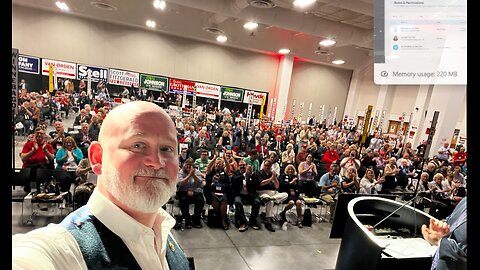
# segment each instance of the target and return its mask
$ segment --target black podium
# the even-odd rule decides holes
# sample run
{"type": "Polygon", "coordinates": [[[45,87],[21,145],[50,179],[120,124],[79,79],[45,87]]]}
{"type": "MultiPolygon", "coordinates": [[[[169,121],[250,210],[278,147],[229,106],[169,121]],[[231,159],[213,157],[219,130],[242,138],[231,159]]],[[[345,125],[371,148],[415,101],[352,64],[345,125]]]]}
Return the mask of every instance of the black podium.
{"type": "Polygon", "coordinates": [[[429,270],[431,265],[431,259],[436,249],[422,238],[421,229],[422,224],[429,224],[429,220],[433,217],[408,205],[392,200],[379,197],[367,197],[354,198],[348,203],[345,227],[336,263],[336,270],[357,269],[401,269],[405,270],[422,269],[429,270]],[[391,212],[395,212],[392,216],[384,220],[391,212]]]}

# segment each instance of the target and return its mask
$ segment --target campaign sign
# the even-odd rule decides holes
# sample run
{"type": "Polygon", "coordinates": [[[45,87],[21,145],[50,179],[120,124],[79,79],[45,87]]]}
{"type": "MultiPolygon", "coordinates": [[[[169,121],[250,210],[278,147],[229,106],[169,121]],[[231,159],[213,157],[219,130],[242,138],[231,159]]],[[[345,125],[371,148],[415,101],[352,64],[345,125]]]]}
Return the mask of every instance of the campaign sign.
{"type": "Polygon", "coordinates": [[[245,91],[244,98],[243,102],[248,104],[249,103],[253,104],[254,105],[261,105],[263,97],[265,97],[266,99],[267,93],[261,92],[249,91],[245,91]]]}
{"type": "Polygon", "coordinates": [[[77,64],[77,80],[87,80],[88,78],[88,70],[91,70],[92,74],[91,80],[94,82],[102,81],[107,82],[108,80],[108,68],[107,68],[77,64]]]}
{"type": "Polygon", "coordinates": [[[59,61],[47,59],[42,59],[42,75],[48,76],[49,74],[49,65],[52,65],[55,69],[55,73],[57,77],[72,79],[76,79],[76,64],[74,63],[59,61]]]}
{"type": "Polygon", "coordinates": [[[149,90],[160,91],[166,91],[168,84],[168,78],[164,77],[156,76],[154,75],[140,74],[140,86],[149,90]]]}
{"type": "Polygon", "coordinates": [[[195,91],[195,82],[191,81],[190,81],[175,79],[170,78],[169,83],[169,91],[172,93],[176,92],[179,93],[183,93],[185,90],[187,95],[193,95],[193,94],[195,91]]]}
{"type": "Polygon", "coordinates": [[[18,60],[18,70],[19,72],[35,74],[39,74],[39,64],[40,60],[39,58],[22,55],[19,55],[18,60]]]}
{"type": "Polygon", "coordinates": [[[244,89],[231,88],[227,87],[222,87],[221,94],[221,99],[227,101],[238,102],[242,102],[243,100],[244,89]]]}
{"type": "Polygon", "coordinates": [[[112,84],[116,85],[127,86],[128,87],[133,85],[136,88],[140,87],[139,86],[139,73],[129,71],[114,69],[110,69],[109,72],[109,83],[112,84]]]}
{"type": "Polygon", "coordinates": [[[196,95],[200,97],[210,98],[217,99],[219,98],[221,87],[216,85],[213,85],[201,83],[196,82],[198,83],[195,83],[196,91],[196,95]]]}

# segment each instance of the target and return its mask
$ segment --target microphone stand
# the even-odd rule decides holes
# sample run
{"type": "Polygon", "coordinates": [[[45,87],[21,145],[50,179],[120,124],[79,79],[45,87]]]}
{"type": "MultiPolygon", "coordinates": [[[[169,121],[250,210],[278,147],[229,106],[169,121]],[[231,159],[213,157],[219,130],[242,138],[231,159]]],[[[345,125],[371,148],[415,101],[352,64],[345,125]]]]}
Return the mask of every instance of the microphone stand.
{"type": "MultiPolygon", "coordinates": [[[[380,224],[397,212],[408,204],[413,201],[415,205],[415,199],[421,195],[419,194],[413,197],[413,198],[409,200],[404,203],[399,207],[391,213],[389,214],[384,218],[374,225],[373,228],[374,229],[380,224]]],[[[415,233],[416,235],[416,232],[415,233]]]]}

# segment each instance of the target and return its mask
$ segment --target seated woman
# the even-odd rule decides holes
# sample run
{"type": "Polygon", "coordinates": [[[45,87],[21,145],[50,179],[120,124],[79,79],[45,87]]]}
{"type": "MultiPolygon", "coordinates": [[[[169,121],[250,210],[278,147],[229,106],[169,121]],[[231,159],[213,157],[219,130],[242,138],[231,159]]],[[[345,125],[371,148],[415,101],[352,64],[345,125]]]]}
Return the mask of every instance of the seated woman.
{"type": "Polygon", "coordinates": [[[396,177],[400,170],[399,168],[398,170],[396,163],[396,158],[392,157],[388,159],[388,163],[385,165],[384,170],[385,182],[383,185],[383,190],[385,191],[393,189],[395,189],[396,185],[396,177]]]}
{"type": "Polygon", "coordinates": [[[288,196],[286,200],[288,203],[284,208],[280,214],[282,222],[287,222],[286,216],[286,212],[291,209],[295,205],[296,206],[297,218],[296,224],[299,228],[303,228],[302,221],[302,208],[303,202],[299,196],[299,189],[297,173],[293,164],[289,164],[285,169],[283,174],[280,175],[279,180],[280,185],[279,192],[284,192],[288,194],[288,196]]]}
{"type": "Polygon", "coordinates": [[[224,229],[227,230],[229,229],[229,224],[227,218],[228,195],[230,192],[230,179],[228,176],[230,170],[229,166],[225,166],[228,162],[225,155],[223,158],[217,158],[216,154],[209,164],[206,171],[206,184],[204,190],[205,197],[208,204],[211,204],[215,213],[217,217],[220,217],[220,221],[224,229]]]}
{"type": "Polygon", "coordinates": [[[344,176],[342,176],[341,186],[344,193],[358,193],[360,186],[359,179],[357,173],[357,169],[353,166],[351,166],[347,168],[344,176]]]}
{"type": "Polygon", "coordinates": [[[364,194],[378,194],[378,192],[380,192],[382,188],[382,184],[385,180],[385,178],[383,177],[379,177],[378,181],[375,176],[374,170],[370,168],[368,168],[365,172],[365,176],[361,179],[359,193],[364,194]]]}
{"type": "Polygon", "coordinates": [[[301,188],[301,192],[305,194],[307,197],[318,197],[320,192],[317,182],[313,179],[318,175],[316,165],[312,162],[314,157],[310,154],[308,154],[305,161],[301,162],[298,167],[298,175],[300,183],[301,188]]]}
{"type": "MultiPolygon", "coordinates": [[[[77,146],[73,137],[68,136],[64,139],[62,148],[59,149],[56,154],[57,170],[64,170],[70,172],[71,176],[70,179],[57,179],[60,183],[61,192],[68,192],[72,183],[73,179],[75,179],[75,173],[79,163],[83,158],[83,154],[81,150],[77,146]]],[[[72,201],[72,197],[67,197],[68,201],[72,201]]],[[[61,205],[61,208],[65,206],[61,205]]]]}

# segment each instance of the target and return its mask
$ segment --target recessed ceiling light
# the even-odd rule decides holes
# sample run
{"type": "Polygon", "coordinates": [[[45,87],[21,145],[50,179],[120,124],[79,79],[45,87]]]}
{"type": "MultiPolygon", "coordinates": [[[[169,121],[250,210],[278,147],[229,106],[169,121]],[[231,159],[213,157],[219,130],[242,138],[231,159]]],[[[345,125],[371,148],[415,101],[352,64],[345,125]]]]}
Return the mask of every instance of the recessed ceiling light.
{"type": "Polygon", "coordinates": [[[60,10],[65,11],[69,11],[69,7],[68,6],[65,2],[58,1],[57,0],[56,5],[60,10]]]}
{"type": "Polygon", "coordinates": [[[308,6],[311,5],[317,1],[315,0],[295,0],[293,3],[294,6],[296,7],[303,8],[308,6]]]}
{"type": "Polygon", "coordinates": [[[156,22],[152,20],[147,20],[146,23],[147,27],[154,28],[156,27],[156,22]]]}
{"type": "Polygon", "coordinates": [[[286,48],[283,48],[279,50],[278,53],[282,54],[286,54],[290,53],[290,50],[286,48]]]}
{"type": "Polygon", "coordinates": [[[258,27],[258,23],[254,22],[255,21],[251,21],[246,23],[242,26],[246,29],[249,30],[253,30],[257,28],[258,27]]]}
{"type": "Polygon", "coordinates": [[[156,0],[153,2],[153,6],[157,9],[164,10],[166,7],[166,2],[162,0],[156,0]]]}
{"type": "Polygon", "coordinates": [[[218,43],[219,42],[223,43],[226,42],[228,38],[226,37],[228,36],[222,35],[218,35],[216,39],[218,43]]]}
{"type": "Polygon", "coordinates": [[[340,59],[336,59],[332,61],[332,64],[340,65],[345,63],[345,61],[340,59]]]}
{"type": "Polygon", "coordinates": [[[325,39],[321,41],[320,40],[319,45],[326,47],[332,46],[336,44],[336,41],[331,39],[325,39]]]}

